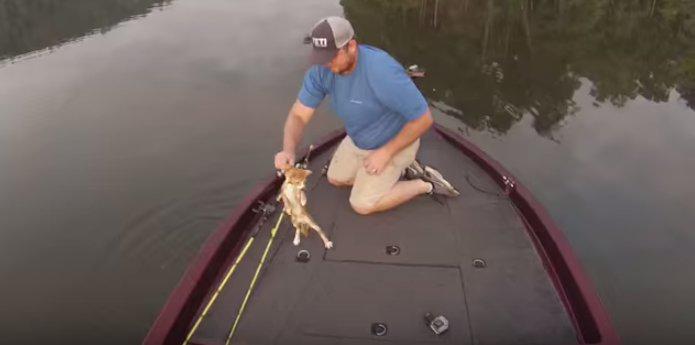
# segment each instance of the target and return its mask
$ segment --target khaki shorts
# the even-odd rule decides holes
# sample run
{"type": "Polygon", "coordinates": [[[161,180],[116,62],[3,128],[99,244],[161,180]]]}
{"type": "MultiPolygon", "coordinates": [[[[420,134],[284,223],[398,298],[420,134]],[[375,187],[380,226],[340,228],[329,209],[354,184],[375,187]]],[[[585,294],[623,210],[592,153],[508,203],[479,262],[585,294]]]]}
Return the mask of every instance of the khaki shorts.
{"type": "Polygon", "coordinates": [[[330,180],[353,185],[349,201],[354,208],[372,208],[398,181],[402,173],[415,159],[420,143],[418,139],[395,155],[381,174],[377,175],[368,174],[363,166],[363,161],[373,150],[364,150],[356,147],[350,137],[346,136],[338,147],[331,160],[327,174],[330,180]]]}

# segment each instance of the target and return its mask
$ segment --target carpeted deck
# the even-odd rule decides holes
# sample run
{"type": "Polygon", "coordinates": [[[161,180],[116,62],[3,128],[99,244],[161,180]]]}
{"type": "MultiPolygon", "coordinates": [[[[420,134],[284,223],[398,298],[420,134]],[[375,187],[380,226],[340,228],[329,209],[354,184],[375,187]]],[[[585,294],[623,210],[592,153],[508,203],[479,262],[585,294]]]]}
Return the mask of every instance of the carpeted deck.
{"type": "MultiPolygon", "coordinates": [[[[289,221],[283,221],[264,269],[233,339],[232,344],[499,344],[577,344],[575,331],[518,214],[500,188],[472,161],[432,131],[423,138],[418,157],[424,163],[436,167],[462,192],[459,198],[435,200],[422,196],[392,211],[362,217],[351,210],[348,203],[349,189],[339,189],[330,185],[320,173],[333,151],[312,158],[310,169],[314,172],[309,181],[308,206],[313,216],[335,243],[335,248],[326,252],[319,237],[313,233],[297,247],[292,245],[293,230],[289,221]],[[444,315],[450,322],[450,330],[438,337],[425,326],[423,315],[427,312],[444,315]],[[383,336],[371,335],[371,325],[377,322],[387,324],[388,332],[383,336]],[[306,264],[294,260],[299,249],[308,249],[313,257],[306,264]],[[401,248],[398,255],[388,255],[385,248],[393,244],[401,248]],[[487,265],[483,268],[473,267],[473,259],[483,259],[487,265]]],[[[197,331],[192,342],[200,344],[224,344],[249,283],[279,214],[279,209],[262,228],[253,246],[197,331]]]]}

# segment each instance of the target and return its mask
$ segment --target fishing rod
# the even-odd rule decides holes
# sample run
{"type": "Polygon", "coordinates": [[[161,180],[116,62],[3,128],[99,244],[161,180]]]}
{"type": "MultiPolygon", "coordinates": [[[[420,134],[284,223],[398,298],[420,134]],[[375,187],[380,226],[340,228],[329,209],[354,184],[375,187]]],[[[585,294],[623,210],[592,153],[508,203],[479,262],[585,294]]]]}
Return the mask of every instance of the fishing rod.
{"type": "MultiPolygon", "coordinates": [[[[261,228],[270,215],[275,212],[276,206],[270,203],[265,203],[259,200],[259,206],[252,211],[262,214],[259,223],[255,226],[241,252],[227,272],[191,329],[190,329],[182,345],[188,345],[191,339],[217,299],[231,277],[255,240],[256,235],[259,233],[261,228]]],[[[284,211],[280,216],[276,225],[271,231],[271,236],[265,250],[248,290],[243,303],[238,313],[235,322],[227,340],[228,344],[236,329],[238,323],[258,277],[260,269],[265,261],[267,254],[279,227],[284,216],[284,211]]],[[[308,165],[309,158],[315,146],[311,144],[308,152],[301,163],[294,164],[296,167],[305,169],[308,165]]],[[[282,176],[282,171],[277,171],[278,176],[282,176]]]]}
{"type": "MultiPolygon", "coordinates": [[[[275,237],[278,229],[286,212],[282,212],[275,226],[271,231],[271,235],[263,254],[258,264],[254,275],[250,283],[241,305],[238,311],[234,322],[226,340],[225,345],[229,345],[244,312],[249,299],[254,289],[261,270],[264,264],[275,237]]],[[[296,163],[295,167],[303,169],[307,169],[309,158],[314,148],[314,145],[310,145],[307,155],[304,158],[302,163],[296,163]]]]}
{"type": "Polygon", "coordinates": [[[255,285],[260,272],[276,234],[286,212],[282,212],[275,226],[271,231],[271,235],[251,282],[240,307],[236,317],[233,325],[224,344],[229,345],[234,334],[237,328],[239,322],[255,285]]]}
{"type": "Polygon", "coordinates": [[[310,145],[306,156],[304,158],[302,163],[295,164],[295,167],[303,169],[307,169],[310,156],[313,151],[315,147],[313,144],[311,145],[310,145]]]}
{"type": "Polygon", "coordinates": [[[250,236],[241,252],[227,272],[198,319],[187,335],[182,345],[187,345],[197,330],[201,322],[207,315],[211,307],[214,303],[223,289],[227,282],[233,274],[241,261],[253,243],[257,234],[259,233],[262,226],[268,218],[275,210],[275,206],[269,203],[264,203],[259,201],[260,206],[252,211],[262,214],[259,223],[254,228],[250,236]]]}

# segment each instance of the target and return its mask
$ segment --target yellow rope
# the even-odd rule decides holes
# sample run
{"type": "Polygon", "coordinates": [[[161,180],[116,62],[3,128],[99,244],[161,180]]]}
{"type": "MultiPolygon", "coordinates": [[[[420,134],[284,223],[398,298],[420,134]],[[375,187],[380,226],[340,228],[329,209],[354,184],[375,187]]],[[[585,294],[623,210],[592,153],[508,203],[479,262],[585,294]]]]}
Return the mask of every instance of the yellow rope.
{"type": "Polygon", "coordinates": [[[272,243],[274,239],[281,222],[285,214],[286,213],[282,212],[274,228],[272,229],[270,238],[254,275],[240,308],[238,312],[234,323],[228,336],[225,344],[229,345],[232,338],[236,330],[238,324],[244,311],[261,269],[264,263],[272,243]]]}

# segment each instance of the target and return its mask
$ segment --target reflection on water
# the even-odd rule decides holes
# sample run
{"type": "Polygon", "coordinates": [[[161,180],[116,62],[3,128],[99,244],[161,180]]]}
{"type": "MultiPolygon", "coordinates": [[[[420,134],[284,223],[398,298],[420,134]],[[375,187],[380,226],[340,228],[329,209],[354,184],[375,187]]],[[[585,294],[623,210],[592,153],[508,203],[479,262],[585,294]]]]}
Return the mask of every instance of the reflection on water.
{"type": "Polygon", "coordinates": [[[0,4],[0,60],[42,49],[53,47],[95,32],[105,33],[118,23],[136,16],[146,15],[155,6],[163,7],[172,0],[110,0],[106,1],[90,0],[2,0],[0,4]]]}
{"type": "Polygon", "coordinates": [[[626,0],[620,1],[589,0],[583,1],[560,0],[548,1],[518,0],[509,1],[499,0],[480,1],[462,0],[342,0],[346,15],[354,24],[360,40],[387,50],[405,64],[416,63],[426,68],[429,76],[418,83],[429,98],[449,106],[440,110],[459,118],[470,127],[506,133],[524,112],[534,116],[533,126],[540,135],[548,136],[568,116],[579,111],[572,97],[580,85],[579,78],[585,77],[594,83],[591,93],[595,99],[595,107],[608,103],[619,107],[639,96],[655,102],[667,102],[671,90],[676,89],[691,107],[695,109],[695,2],[675,0],[657,1],[626,0]]]}
{"type": "Polygon", "coordinates": [[[113,270],[121,268],[125,261],[136,263],[140,266],[158,266],[165,269],[169,266],[184,267],[191,261],[211,229],[215,229],[217,225],[224,221],[226,216],[239,200],[243,200],[244,185],[254,181],[240,181],[228,186],[217,185],[213,188],[203,189],[196,195],[190,195],[177,200],[170,200],[144,211],[128,220],[123,226],[125,230],[117,234],[107,251],[110,257],[106,260],[99,269],[106,269],[113,270]]]}
{"type": "MultiPolygon", "coordinates": [[[[271,158],[281,144],[281,127],[306,65],[307,47],[300,43],[303,33],[321,16],[342,14],[338,1],[306,0],[292,2],[303,10],[289,13],[285,0],[234,1],[218,0],[145,1],[141,0],[70,0],[64,1],[0,0],[0,40],[5,63],[0,62],[0,278],[4,297],[0,316],[1,344],[69,343],[74,344],[139,344],[167,298],[207,236],[230,214],[255,184],[273,175],[271,158]],[[282,29],[267,37],[267,29],[282,22],[282,29]],[[45,48],[47,53],[28,53],[31,59],[14,55],[45,48]],[[74,39],[94,32],[105,32],[85,39],[74,39]],[[149,10],[164,3],[162,10],[149,10]]],[[[337,121],[324,113],[313,122],[306,139],[321,137],[337,126],[337,121]]]]}

